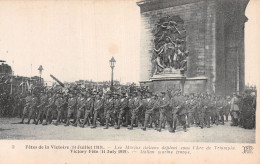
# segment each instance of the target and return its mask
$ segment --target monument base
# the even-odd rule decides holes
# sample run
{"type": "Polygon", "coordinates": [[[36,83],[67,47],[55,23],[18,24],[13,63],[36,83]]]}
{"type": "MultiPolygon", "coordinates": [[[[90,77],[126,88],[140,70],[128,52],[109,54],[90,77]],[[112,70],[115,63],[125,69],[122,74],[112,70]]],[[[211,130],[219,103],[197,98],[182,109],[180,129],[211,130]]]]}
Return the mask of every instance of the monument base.
{"type": "Polygon", "coordinates": [[[158,74],[160,75],[155,75],[148,80],[146,81],[140,81],[140,85],[145,87],[148,86],[152,92],[154,92],[158,93],[162,91],[172,90],[176,90],[181,89],[184,94],[195,93],[199,93],[206,92],[207,79],[206,77],[202,77],[186,78],[184,75],[180,74],[158,74]]]}

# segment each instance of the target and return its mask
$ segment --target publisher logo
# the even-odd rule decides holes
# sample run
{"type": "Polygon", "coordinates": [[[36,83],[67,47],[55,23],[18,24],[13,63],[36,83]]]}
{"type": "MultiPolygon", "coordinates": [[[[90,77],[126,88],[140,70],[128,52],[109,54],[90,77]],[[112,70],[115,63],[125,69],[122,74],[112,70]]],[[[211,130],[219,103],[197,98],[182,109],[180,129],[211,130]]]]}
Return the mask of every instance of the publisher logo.
{"type": "Polygon", "coordinates": [[[243,148],[243,152],[241,153],[245,154],[249,154],[253,153],[253,149],[255,149],[251,146],[242,146],[243,148]]]}

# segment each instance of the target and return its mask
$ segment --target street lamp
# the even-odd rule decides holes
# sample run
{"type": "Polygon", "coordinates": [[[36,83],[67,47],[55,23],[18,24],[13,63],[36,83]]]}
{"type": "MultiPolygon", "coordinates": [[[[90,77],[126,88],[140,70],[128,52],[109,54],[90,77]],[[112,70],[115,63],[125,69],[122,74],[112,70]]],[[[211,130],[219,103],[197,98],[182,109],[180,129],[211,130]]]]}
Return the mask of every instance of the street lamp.
{"type": "Polygon", "coordinates": [[[39,70],[40,78],[40,85],[41,83],[41,77],[43,69],[42,65],[40,65],[38,69],[39,70]]]}
{"type": "Polygon", "coordinates": [[[110,62],[110,66],[112,70],[111,79],[111,89],[110,89],[113,93],[113,70],[115,66],[116,61],[113,56],[109,61],[110,62]]]}

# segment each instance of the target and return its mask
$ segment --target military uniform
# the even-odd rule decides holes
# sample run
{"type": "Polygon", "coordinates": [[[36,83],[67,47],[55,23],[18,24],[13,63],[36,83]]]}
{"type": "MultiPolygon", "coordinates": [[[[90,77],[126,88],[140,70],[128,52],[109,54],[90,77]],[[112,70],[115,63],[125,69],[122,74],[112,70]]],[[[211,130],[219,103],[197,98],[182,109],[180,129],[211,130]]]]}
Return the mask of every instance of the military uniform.
{"type": "Polygon", "coordinates": [[[149,127],[152,128],[152,124],[154,123],[155,124],[155,128],[157,128],[158,127],[160,115],[159,110],[159,99],[157,98],[154,99],[155,103],[155,107],[152,114],[150,121],[150,123],[149,127]]]}
{"type": "Polygon", "coordinates": [[[199,121],[199,125],[202,129],[204,125],[205,112],[204,103],[205,102],[203,97],[200,97],[198,101],[198,107],[199,121]]]}
{"type": "Polygon", "coordinates": [[[230,110],[232,118],[232,122],[231,126],[238,126],[239,111],[239,105],[238,107],[239,103],[239,99],[235,96],[231,99],[231,110],[230,110]]]}
{"type": "Polygon", "coordinates": [[[89,124],[90,118],[93,112],[94,103],[93,105],[94,101],[93,98],[89,97],[88,97],[86,101],[85,107],[85,111],[84,120],[82,126],[83,129],[84,127],[84,126],[86,123],[89,124]]]}
{"type": "Polygon", "coordinates": [[[53,117],[54,111],[56,106],[55,105],[55,95],[54,95],[48,99],[48,105],[45,107],[47,108],[46,121],[43,125],[51,124],[53,117]]]}
{"type": "Polygon", "coordinates": [[[55,124],[57,126],[60,121],[61,123],[61,117],[64,112],[64,106],[66,103],[66,99],[62,97],[58,97],[55,102],[57,112],[58,112],[57,120],[55,124]]]}
{"type": "Polygon", "coordinates": [[[118,123],[116,129],[119,129],[121,124],[123,120],[123,116],[124,118],[126,111],[127,106],[128,108],[128,100],[125,96],[124,94],[123,96],[120,100],[119,106],[118,117],[118,123]]]}
{"type": "Polygon", "coordinates": [[[187,111],[187,126],[189,129],[191,123],[192,125],[194,122],[194,112],[196,107],[196,103],[194,99],[195,98],[191,98],[186,101],[187,105],[186,103],[187,111]]]}
{"type": "Polygon", "coordinates": [[[36,122],[36,126],[39,122],[40,120],[41,124],[43,120],[43,116],[46,112],[46,108],[45,105],[47,104],[48,100],[48,96],[44,94],[42,94],[40,98],[40,105],[38,105],[38,110],[39,108],[36,122]]]}
{"type": "Polygon", "coordinates": [[[147,130],[146,129],[148,122],[149,118],[151,121],[152,114],[154,110],[156,107],[156,100],[155,100],[152,98],[147,98],[147,99],[143,101],[143,105],[145,110],[145,120],[143,130],[147,130]]]}
{"type": "Polygon", "coordinates": [[[165,96],[164,96],[160,98],[159,103],[159,109],[160,115],[159,126],[157,130],[160,132],[162,127],[163,122],[170,119],[171,118],[167,118],[172,115],[167,114],[169,113],[169,98],[168,98],[165,96]]]}
{"type": "Polygon", "coordinates": [[[73,125],[73,126],[77,126],[78,123],[79,125],[80,119],[84,113],[86,104],[86,101],[84,97],[83,96],[79,96],[81,97],[78,97],[77,102],[77,112],[76,121],[73,125]]]}
{"type": "Polygon", "coordinates": [[[36,111],[37,106],[36,108],[38,102],[38,98],[35,96],[33,96],[30,104],[29,116],[27,124],[28,123],[29,124],[31,119],[33,118],[36,123],[35,119],[36,111]]]}
{"type": "Polygon", "coordinates": [[[216,124],[219,124],[219,117],[221,121],[221,124],[224,124],[224,103],[223,99],[218,99],[216,102],[216,124]]]}
{"type": "Polygon", "coordinates": [[[140,97],[135,97],[131,99],[129,103],[130,111],[131,109],[131,123],[129,128],[127,129],[131,129],[129,130],[133,129],[133,125],[135,120],[136,120],[137,116],[137,114],[142,106],[142,101],[140,97]]]}
{"type": "Polygon", "coordinates": [[[71,116],[75,114],[75,110],[77,103],[77,99],[74,97],[70,97],[68,100],[68,106],[67,117],[67,121],[65,126],[69,126],[70,124],[69,119],[70,121],[71,116]]]}
{"type": "Polygon", "coordinates": [[[230,112],[231,104],[230,106],[230,101],[226,99],[225,101],[224,99],[224,109],[225,121],[227,122],[228,121],[228,117],[230,112]]]}
{"type": "Polygon", "coordinates": [[[113,102],[114,106],[113,104],[114,111],[113,111],[115,115],[115,117],[114,121],[115,125],[117,125],[119,112],[120,112],[120,99],[119,98],[115,98],[114,97],[113,102]]]}
{"type": "Polygon", "coordinates": [[[114,122],[115,122],[116,117],[114,112],[113,105],[114,105],[113,98],[109,97],[111,98],[107,98],[104,102],[104,109],[105,115],[104,113],[106,121],[105,126],[104,130],[105,129],[108,129],[109,118],[110,119],[111,117],[114,122]]]}
{"type": "MultiPolygon", "coordinates": [[[[177,113],[179,122],[183,127],[183,128],[186,133],[186,117],[187,109],[185,107],[186,100],[184,96],[182,95],[178,95],[180,96],[177,96],[174,102],[175,104],[175,108],[177,109],[177,113]]],[[[176,125],[175,124],[174,130],[176,129],[176,125]]]]}
{"type": "Polygon", "coordinates": [[[210,122],[211,110],[214,106],[214,101],[213,103],[209,97],[207,98],[205,98],[203,102],[205,110],[205,119],[204,120],[207,128],[210,128],[210,122]]]}
{"type": "Polygon", "coordinates": [[[32,98],[32,95],[28,95],[27,97],[26,95],[25,102],[26,103],[24,109],[23,108],[23,113],[21,122],[18,122],[22,124],[24,123],[25,116],[29,113],[30,107],[32,100],[33,96],[32,98]]]}
{"type": "Polygon", "coordinates": [[[100,113],[103,111],[101,111],[103,107],[104,103],[104,101],[100,98],[101,99],[96,99],[94,102],[93,107],[94,105],[93,109],[94,107],[93,111],[94,109],[93,113],[94,111],[93,115],[94,113],[93,126],[90,128],[94,128],[98,127],[96,125],[96,121],[98,116],[99,116],[101,121],[103,119],[103,115],[100,113]]]}

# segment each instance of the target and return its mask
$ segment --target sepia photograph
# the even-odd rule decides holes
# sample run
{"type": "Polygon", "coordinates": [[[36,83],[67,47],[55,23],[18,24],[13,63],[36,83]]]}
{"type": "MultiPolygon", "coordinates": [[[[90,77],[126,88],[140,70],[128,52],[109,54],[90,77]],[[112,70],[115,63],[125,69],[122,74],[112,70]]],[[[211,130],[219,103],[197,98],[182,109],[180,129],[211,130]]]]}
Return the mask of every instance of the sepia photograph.
{"type": "MultiPolygon", "coordinates": [[[[0,4],[0,141],[6,142],[31,140],[35,142],[46,141],[61,141],[65,143],[72,141],[98,141],[157,143],[161,142],[174,143],[189,143],[256,144],[257,128],[256,124],[257,92],[260,77],[259,38],[260,0],[106,0],[78,0],[74,1],[64,0],[57,1],[25,0],[20,1],[2,0],[0,4]]],[[[253,151],[252,147],[243,147],[244,154],[253,151]]],[[[27,144],[24,149],[34,149],[27,144]]]]}

